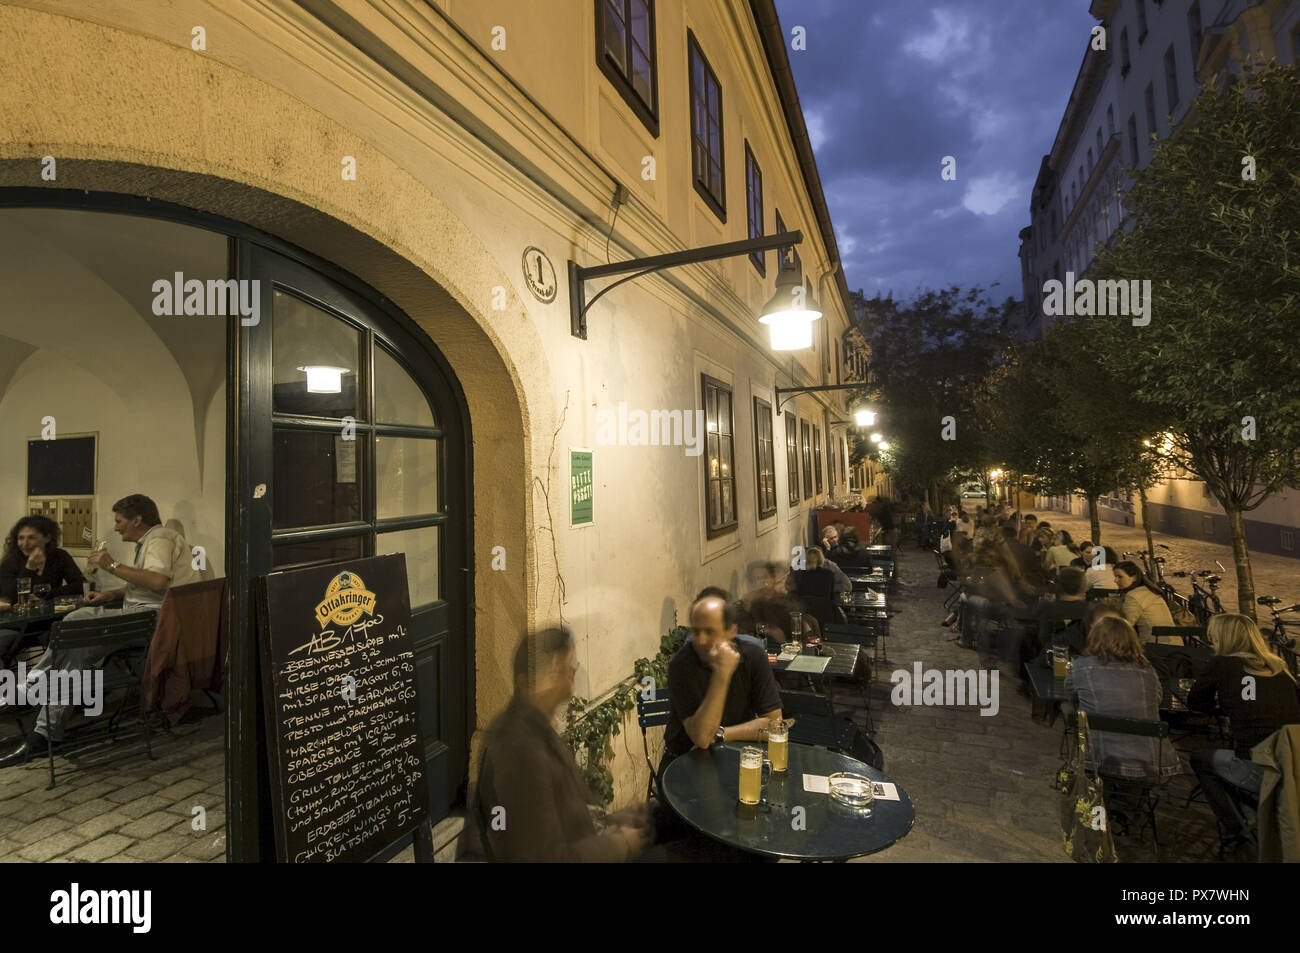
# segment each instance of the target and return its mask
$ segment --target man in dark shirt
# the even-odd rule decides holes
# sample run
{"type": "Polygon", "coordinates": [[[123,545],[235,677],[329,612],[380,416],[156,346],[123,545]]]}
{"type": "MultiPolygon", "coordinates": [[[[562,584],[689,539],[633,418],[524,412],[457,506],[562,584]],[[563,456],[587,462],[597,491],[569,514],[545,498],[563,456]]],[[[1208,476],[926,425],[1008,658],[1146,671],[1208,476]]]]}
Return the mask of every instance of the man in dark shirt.
{"type": "Polygon", "coordinates": [[[704,595],[692,605],[690,616],[692,635],[670,660],[668,674],[670,710],[665,736],[665,751],[660,766],[660,774],[672,760],[696,747],[706,748],[718,741],[764,741],[768,722],[782,717],[779,694],[765,650],[752,640],[737,640],[735,608],[719,595],[704,595]]]}

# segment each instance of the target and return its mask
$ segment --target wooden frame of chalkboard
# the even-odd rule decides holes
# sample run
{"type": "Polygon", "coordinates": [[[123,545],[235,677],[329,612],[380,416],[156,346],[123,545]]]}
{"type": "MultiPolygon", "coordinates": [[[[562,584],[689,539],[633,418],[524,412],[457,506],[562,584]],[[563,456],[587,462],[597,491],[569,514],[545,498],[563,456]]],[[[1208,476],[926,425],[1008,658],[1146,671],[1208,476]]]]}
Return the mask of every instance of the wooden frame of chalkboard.
{"type": "Polygon", "coordinates": [[[424,755],[419,720],[405,555],[395,554],[274,573],[257,578],[258,624],[277,859],[284,863],[386,860],[414,841],[417,861],[433,861],[424,755]]]}

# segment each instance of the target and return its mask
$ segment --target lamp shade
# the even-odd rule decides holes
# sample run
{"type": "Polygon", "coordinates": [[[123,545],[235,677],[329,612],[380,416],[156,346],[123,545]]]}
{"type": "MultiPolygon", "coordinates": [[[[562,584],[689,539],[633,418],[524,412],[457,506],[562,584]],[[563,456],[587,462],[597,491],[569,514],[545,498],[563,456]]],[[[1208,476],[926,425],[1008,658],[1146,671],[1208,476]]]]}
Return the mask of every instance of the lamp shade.
{"type": "Polygon", "coordinates": [[[810,348],[813,342],[811,323],[823,316],[816,303],[803,287],[801,267],[785,265],[778,274],[775,293],[763,308],[759,320],[770,327],[771,345],[774,350],[793,350],[810,348]]]}
{"type": "Polygon", "coordinates": [[[341,379],[343,373],[347,372],[349,368],[323,365],[309,365],[297,367],[307,375],[307,392],[312,393],[335,394],[342,392],[341,379]]]}

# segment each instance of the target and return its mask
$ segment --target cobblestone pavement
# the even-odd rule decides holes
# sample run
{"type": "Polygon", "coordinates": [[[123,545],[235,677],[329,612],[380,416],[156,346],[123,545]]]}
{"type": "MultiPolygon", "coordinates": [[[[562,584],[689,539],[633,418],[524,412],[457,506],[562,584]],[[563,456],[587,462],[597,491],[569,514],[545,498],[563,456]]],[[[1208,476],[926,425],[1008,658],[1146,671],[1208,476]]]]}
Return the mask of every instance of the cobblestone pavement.
{"type": "MultiPolygon", "coordinates": [[[[1223,577],[1219,595],[1225,611],[1237,612],[1237,582],[1231,547],[1207,541],[1153,532],[1153,542],[1166,544],[1170,549],[1157,549],[1157,554],[1166,557],[1166,580],[1185,596],[1192,593],[1190,577],[1178,578],[1169,575],[1175,571],[1195,571],[1207,569],[1223,577]],[[1215,563],[1217,559],[1227,572],[1220,573],[1215,563]]],[[[1300,602],[1300,560],[1265,553],[1251,553],[1251,561],[1256,595],[1273,595],[1291,603],[1300,602]]],[[[1118,552],[1144,552],[1147,546],[1144,529],[1102,521],[1101,526],[1102,542],[1118,552]]],[[[1066,529],[1075,540],[1091,538],[1091,530],[1089,521],[1050,510],[1036,512],[1040,520],[1046,519],[1056,529],[1066,529]]],[[[1264,622],[1270,618],[1266,608],[1256,606],[1257,618],[1264,622]]]]}
{"type": "MultiPolygon", "coordinates": [[[[0,770],[0,862],[224,862],[226,853],[224,756],[224,724],[222,716],[212,714],[174,728],[174,736],[155,733],[152,742],[156,761],[148,759],[142,741],[122,739],[106,750],[94,749],[55,759],[56,787],[48,792],[48,761],[39,758],[25,766],[0,770]],[[195,806],[205,808],[205,830],[193,830],[195,806]]],[[[0,730],[0,743],[5,751],[19,739],[12,718],[0,730]]]]}
{"type": "MultiPolygon", "coordinates": [[[[912,800],[917,815],[912,833],[891,847],[861,862],[1008,861],[1066,862],[1059,823],[1059,796],[1051,785],[1061,760],[1062,720],[1052,727],[1032,719],[1030,698],[1018,690],[1020,679],[1010,664],[999,668],[999,710],[995,716],[982,716],[977,707],[920,707],[892,705],[889,696],[891,672],[922,662],[924,669],[968,669],[981,667],[980,654],[949,641],[954,635],[940,625],[945,613],[942,602],[953,590],[936,588],[937,566],[932,556],[903,541],[898,591],[891,603],[901,610],[892,620],[886,660],[873,682],[872,703],[876,741],[884,752],[886,773],[902,785],[912,800]]],[[[1199,800],[1184,806],[1194,784],[1191,774],[1174,779],[1161,798],[1157,814],[1161,861],[1217,861],[1219,841],[1209,808],[1199,800]]],[[[1154,861],[1151,832],[1135,832],[1115,838],[1120,861],[1154,861]]],[[[837,692],[836,705],[857,710],[854,718],[863,724],[861,696],[855,691],[837,692]]],[[[1180,752],[1207,743],[1206,735],[1193,733],[1177,741],[1180,752]]]]}

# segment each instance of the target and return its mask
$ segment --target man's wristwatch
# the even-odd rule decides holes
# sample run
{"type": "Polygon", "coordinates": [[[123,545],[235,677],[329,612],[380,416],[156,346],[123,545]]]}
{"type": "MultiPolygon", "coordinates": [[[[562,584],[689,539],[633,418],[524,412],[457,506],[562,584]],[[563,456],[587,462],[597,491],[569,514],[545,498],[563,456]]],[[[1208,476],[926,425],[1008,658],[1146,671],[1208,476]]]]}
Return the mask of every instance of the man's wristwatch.
{"type": "Polygon", "coordinates": [[[108,568],[110,572],[116,574],[117,569],[120,565],[120,561],[113,561],[108,568]]]}
{"type": "Polygon", "coordinates": [[[725,728],[720,725],[715,734],[715,743],[721,743],[725,742],[725,728]]]}

